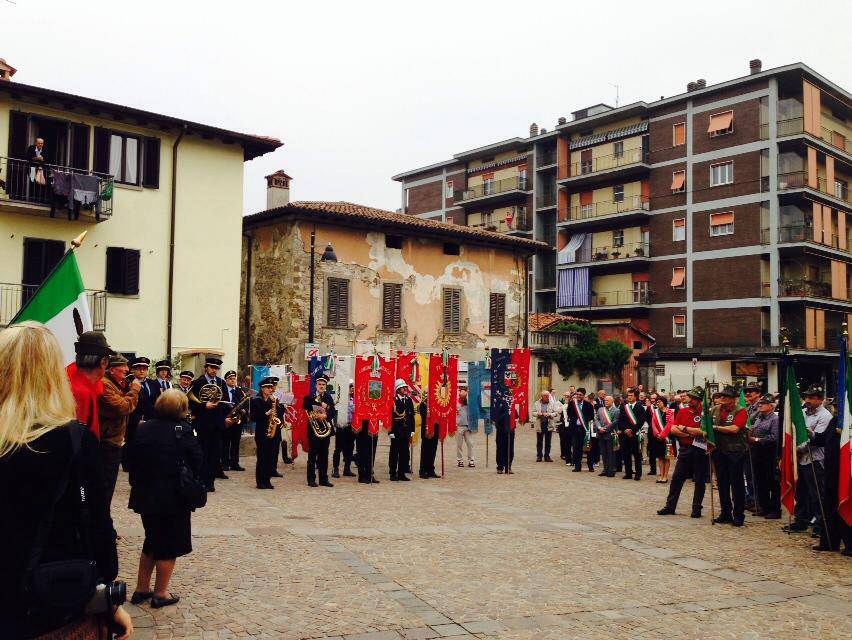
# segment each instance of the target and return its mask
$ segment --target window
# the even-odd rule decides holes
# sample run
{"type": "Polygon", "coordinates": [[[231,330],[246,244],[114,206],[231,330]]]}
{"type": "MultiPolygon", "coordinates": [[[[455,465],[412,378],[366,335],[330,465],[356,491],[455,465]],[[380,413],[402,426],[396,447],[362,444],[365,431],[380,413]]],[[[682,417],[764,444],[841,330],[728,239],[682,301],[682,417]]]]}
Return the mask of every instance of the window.
{"type": "Polygon", "coordinates": [[[710,236],[719,236],[733,234],[734,232],[734,211],[729,212],[712,214],[710,216],[710,236]]]}
{"type": "Polygon", "coordinates": [[[673,315],[673,337],[683,338],[686,337],[686,315],[673,315]]]}
{"type": "Polygon", "coordinates": [[[686,235],[685,218],[681,218],[673,220],[673,241],[685,241],[686,235]]]}
{"type": "Polygon", "coordinates": [[[32,238],[24,238],[23,243],[22,300],[22,304],[29,300],[42,283],[63,257],[65,252],[65,243],[60,241],[32,238]]]}
{"type": "Polygon", "coordinates": [[[593,192],[591,191],[580,193],[580,218],[586,218],[594,215],[593,192]]]}
{"type": "Polygon", "coordinates": [[[685,170],[673,172],[672,177],[671,191],[674,193],[681,193],[685,191],[685,170]]]}
{"type": "Polygon", "coordinates": [[[633,350],[642,350],[644,345],[642,341],[633,341],[633,350]]]}
{"type": "Polygon", "coordinates": [[[107,247],[106,252],[106,268],[105,289],[110,293],[124,295],[138,295],[140,280],[140,250],[115,247],[107,247]]]}
{"type": "Polygon", "coordinates": [[[506,298],[505,294],[499,293],[490,293],[489,316],[489,334],[505,334],[505,304],[506,298]]]}
{"type": "Polygon", "coordinates": [[[444,288],[442,294],[442,328],[445,333],[461,333],[461,290],[453,288],[444,288]]]}
{"type": "Polygon", "coordinates": [[[616,229],[618,230],[613,230],[612,235],[613,235],[612,244],[613,247],[624,247],[624,229],[616,229]]]}
{"type": "Polygon", "coordinates": [[[142,140],[143,150],[143,163],[142,186],[148,188],[159,188],[160,159],[160,140],[157,138],[145,138],[142,140]]]}
{"type": "Polygon", "coordinates": [[[552,362],[548,361],[539,361],[537,364],[537,378],[550,378],[552,374],[552,362]]]}
{"type": "Polygon", "coordinates": [[[580,152],[580,173],[583,174],[589,173],[593,171],[593,154],[591,149],[587,149],[580,152]]]}
{"type": "Polygon", "coordinates": [[[483,195],[489,195],[493,193],[494,187],[494,173],[483,174],[483,195]]]}
{"type": "Polygon", "coordinates": [[[624,145],[623,141],[618,141],[613,143],[613,156],[616,158],[622,158],[624,154],[624,145]]]}
{"type": "Polygon", "coordinates": [[[846,200],[848,192],[848,185],[846,181],[835,179],[834,186],[834,193],[835,197],[841,199],[846,200]]]}
{"type": "Polygon", "coordinates": [[[711,177],[710,186],[719,186],[733,183],[734,179],[734,165],[733,161],[711,165],[711,177]]]}
{"type": "Polygon", "coordinates": [[[684,122],[673,124],[673,147],[682,146],[685,144],[686,126],[684,122]]]}
{"type": "Polygon", "coordinates": [[[460,245],[453,243],[444,243],[443,248],[443,252],[445,255],[460,256],[460,245]]]}
{"type": "Polygon", "coordinates": [[[349,280],[338,278],[328,278],[327,283],[327,326],[333,328],[349,328],[349,280]]]}
{"type": "Polygon", "coordinates": [[[403,243],[403,236],[385,234],[385,243],[387,248],[398,249],[402,249],[403,243]]]}
{"type": "Polygon", "coordinates": [[[733,111],[728,111],[717,114],[711,115],[708,130],[710,137],[715,137],[729,134],[733,132],[733,111]]]}
{"type": "Polygon", "coordinates": [[[685,280],[686,268],[682,266],[672,268],[672,274],[671,287],[674,289],[683,289],[685,286],[685,280]]]}
{"type": "Polygon", "coordinates": [[[613,198],[615,203],[620,203],[624,201],[624,185],[615,185],[613,188],[613,198]]]}
{"type": "Polygon", "coordinates": [[[397,283],[385,283],[383,286],[383,301],[382,324],[382,329],[386,331],[398,331],[401,327],[401,305],[402,285],[397,283]]]}
{"type": "Polygon", "coordinates": [[[519,189],[523,190],[527,190],[527,169],[525,165],[521,165],[523,166],[519,166],[518,181],[519,189]]]}
{"type": "Polygon", "coordinates": [[[633,281],[633,302],[637,304],[645,304],[648,302],[649,280],[633,281]]]}
{"type": "Polygon", "coordinates": [[[454,197],[454,180],[447,180],[446,183],[445,194],[445,198],[449,199],[454,197]]]}

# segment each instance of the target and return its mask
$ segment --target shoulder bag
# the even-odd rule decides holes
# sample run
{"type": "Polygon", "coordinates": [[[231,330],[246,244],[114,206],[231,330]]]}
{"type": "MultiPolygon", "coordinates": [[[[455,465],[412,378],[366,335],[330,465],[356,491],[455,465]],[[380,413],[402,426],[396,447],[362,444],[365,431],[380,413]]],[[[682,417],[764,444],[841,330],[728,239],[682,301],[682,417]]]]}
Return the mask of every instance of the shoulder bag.
{"type": "Polygon", "coordinates": [[[184,454],[184,448],[181,441],[185,430],[192,429],[187,425],[179,423],[175,425],[175,435],[178,445],[178,492],[182,502],[189,509],[193,510],[205,507],[207,500],[207,493],[206,488],[195,475],[186,462],[184,454]]]}

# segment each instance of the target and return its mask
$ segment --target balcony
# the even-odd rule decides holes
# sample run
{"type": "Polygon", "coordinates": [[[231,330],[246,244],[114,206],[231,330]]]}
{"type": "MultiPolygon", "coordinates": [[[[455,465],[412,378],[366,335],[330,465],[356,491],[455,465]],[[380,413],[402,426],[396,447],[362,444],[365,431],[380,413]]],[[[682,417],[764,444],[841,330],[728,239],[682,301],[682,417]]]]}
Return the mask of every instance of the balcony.
{"type": "Polygon", "coordinates": [[[649,209],[649,198],[645,196],[631,196],[619,201],[604,201],[574,206],[569,209],[568,220],[562,220],[563,224],[569,224],[573,227],[595,226],[610,219],[620,225],[633,221],[643,220],[647,218],[649,209]]]}
{"type": "Polygon", "coordinates": [[[779,298],[819,299],[829,304],[845,306],[852,305],[852,287],[844,287],[842,291],[846,297],[834,297],[832,284],[828,282],[810,280],[802,278],[786,279],[782,276],[779,285],[779,298]]]}
{"type": "Polygon", "coordinates": [[[629,149],[617,154],[596,157],[578,162],[571,163],[569,176],[558,181],[560,184],[571,185],[585,184],[612,179],[621,178],[639,172],[643,172],[649,169],[649,152],[642,149],[629,149]]]}
{"type": "Polygon", "coordinates": [[[90,171],[54,165],[45,165],[45,177],[48,183],[42,186],[35,181],[35,172],[26,160],[0,157],[0,210],[32,214],[47,214],[51,217],[55,217],[58,211],[64,212],[69,220],[81,219],[99,222],[110,218],[112,214],[113,192],[113,178],[107,175],[94,173],[90,171]],[[73,193],[75,190],[90,193],[95,200],[89,205],[76,203],[60,192],[73,193]],[[86,176],[78,184],[74,176],[86,176]]]}
{"type": "MultiPolygon", "coordinates": [[[[38,288],[38,286],[6,283],[0,283],[0,327],[6,327],[18,313],[25,302],[29,300],[38,288]]],[[[98,290],[86,290],[87,300],[92,318],[93,329],[99,331],[106,331],[107,301],[107,292],[98,290]]]]}
{"type": "Polygon", "coordinates": [[[572,332],[560,332],[555,331],[551,332],[530,332],[530,346],[534,348],[569,346],[575,346],[577,342],[577,334],[572,332]]]}
{"type": "Polygon", "coordinates": [[[545,191],[537,196],[536,203],[536,207],[540,209],[552,207],[556,206],[556,193],[552,191],[545,191]]]}
{"type": "Polygon", "coordinates": [[[496,181],[488,181],[466,190],[455,193],[455,203],[463,206],[476,205],[487,203],[491,206],[501,202],[515,200],[526,197],[527,193],[532,187],[532,182],[521,175],[496,181]]]}
{"type": "MultiPolygon", "coordinates": [[[[834,128],[822,125],[820,129],[819,139],[828,145],[845,153],[852,155],[852,140],[846,138],[845,133],[834,128]]],[[[801,134],[814,135],[809,132],[804,131],[804,117],[797,117],[777,121],[777,137],[782,138],[801,134]]],[[[768,139],[769,135],[769,124],[760,124],[760,135],[761,139],[768,139]]]]}
{"type": "Polygon", "coordinates": [[[816,187],[811,185],[807,171],[793,171],[795,172],[781,173],[778,174],[778,190],[782,191],[798,189],[812,189],[832,198],[842,201],[847,204],[852,204],[852,202],[847,185],[837,181],[832,185],[828,185],[825,178],[818,176],[816,179],[816,187]]]}
{"type": "Polygon", "coordinates": [[[579,305],[564,307],[560,307],[560,309],[572,309],[576,311],[594,311],[598,310],[611,311],[620,308],[632,308],[644,306],[650,304],[650,292],[646,290],[622,290],[620,291],[596,292],[591,292],[590,297],[590,304],[586,305],[579,305]]]}
{"type": "Polygon", "coordinates": [[[499,233],[512,233],[514,232],[527,233],[531,232],[533,223],[532,216],[528,214],[525,207],[519,207],[514,216],[497,219],[490,218],[482,222],[468,225],[472,228],[476,228],[499,233]]]}
{"type": "Polygon", "coordinates": [[[557,163],[557,156],[555,148],[547,151],[539,151],[536,156],[536,168],[538,169],[555,167],[557,163]]]}
{"type": "Polygon", "coordinates": [[[573,263],[564,263],[560,262],[560,266],[576,266],[582,264],[598,271],[606,271],[613,272],[637,263],[647,262],[650,257],[650,247],[648,242],[636,242],[615,246],[583,247],[577,253],[577,260],[573,263]]]}

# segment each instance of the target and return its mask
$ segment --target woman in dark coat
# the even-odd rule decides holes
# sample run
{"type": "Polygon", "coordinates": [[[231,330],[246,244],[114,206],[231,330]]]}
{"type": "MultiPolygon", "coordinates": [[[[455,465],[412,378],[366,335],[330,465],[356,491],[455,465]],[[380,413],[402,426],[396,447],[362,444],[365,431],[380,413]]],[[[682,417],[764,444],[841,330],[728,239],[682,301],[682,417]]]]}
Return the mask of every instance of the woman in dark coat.
{"type": "Polygon", "coordinates": [[[183,504],[179,492],[179,471],[181,458],[197,478],[201,476],[203,454],[191,427],[185,421],[188,410],[187,396],[179,390],[171,389],[160,394],[155,405],[156,418],[140,424],[129,452],[131,493],[129,507],[141,515],[145,537],[139,564],[137,586],[131,600],[136,605],[150,598],[152,609],[177,603],[180,598],[169,592],[169,583],[177,558],[191,552],[191,509],[183,504]],[[156,579],[154,589],[150,589],[151,577],[156,567],[156,579]]]}

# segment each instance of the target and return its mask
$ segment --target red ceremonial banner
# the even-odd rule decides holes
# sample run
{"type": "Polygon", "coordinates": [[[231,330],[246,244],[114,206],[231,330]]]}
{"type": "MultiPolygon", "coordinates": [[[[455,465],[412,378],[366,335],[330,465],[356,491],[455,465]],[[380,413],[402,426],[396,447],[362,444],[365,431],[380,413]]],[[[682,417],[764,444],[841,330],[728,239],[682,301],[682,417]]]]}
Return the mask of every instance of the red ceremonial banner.
{"type": "Polygon", "coordinates": [[[431,354],[429,362],[429,386],[427,410],[427,436],[433,438],[435,426],[438,426],[439,439],[443,441],[447,435],[454,435],[456,431],[456,423],[458,392],[458,356],[454,355],[448,356],[446,368],[441,354],[431,354]]]}
{"type": "Polygon", "coordinates": [[[512,350],[511,363],[514,375],[512,376],[514,384],[512,390],[513,404],[510,415],[510,424],[513,429],[517,422],[526,423],[529,418],[529,392],[528,392],[530,372],[530,350],[526,348],[512,350]]]}
{"type": "Polygon", "coordinates": [[[396,359],[386,359],[377,356],[378,368],[374,368],[374,356],[357,356],[355,364],[354,410],[353,414],[352,427],[356,433],[360,431],[364,420],[369,421],[369,432],[374,435],[378,433],[381,424],[387,431],[392,427],[392,419],[394,375],[396,368],[396,359]]]}
{"type": "Polygon", "coordinates": [[[416,386],[420,387],[422,378],[418,362],[418,354],[415,352],[404,353],[397,350],[396,365],[396,378],[401,379],[411,387],[416,386]]]}
{"type": "Polygon", "coordinates": [[[306,413],[302,408],[303,399],[310,393],[310,375],[303,376],[293,375],[291,387],[294,398],[294,403],[292,406],[292,411],[288,410],[285,417],[291,421],[292,427],[291,435],[292,437],[292,456],[294,460],[298,455],[298,448],[300,445],[304,452],[309,452],[309,442],[307,433],[308,425],[308,418],[306,413]]]}

